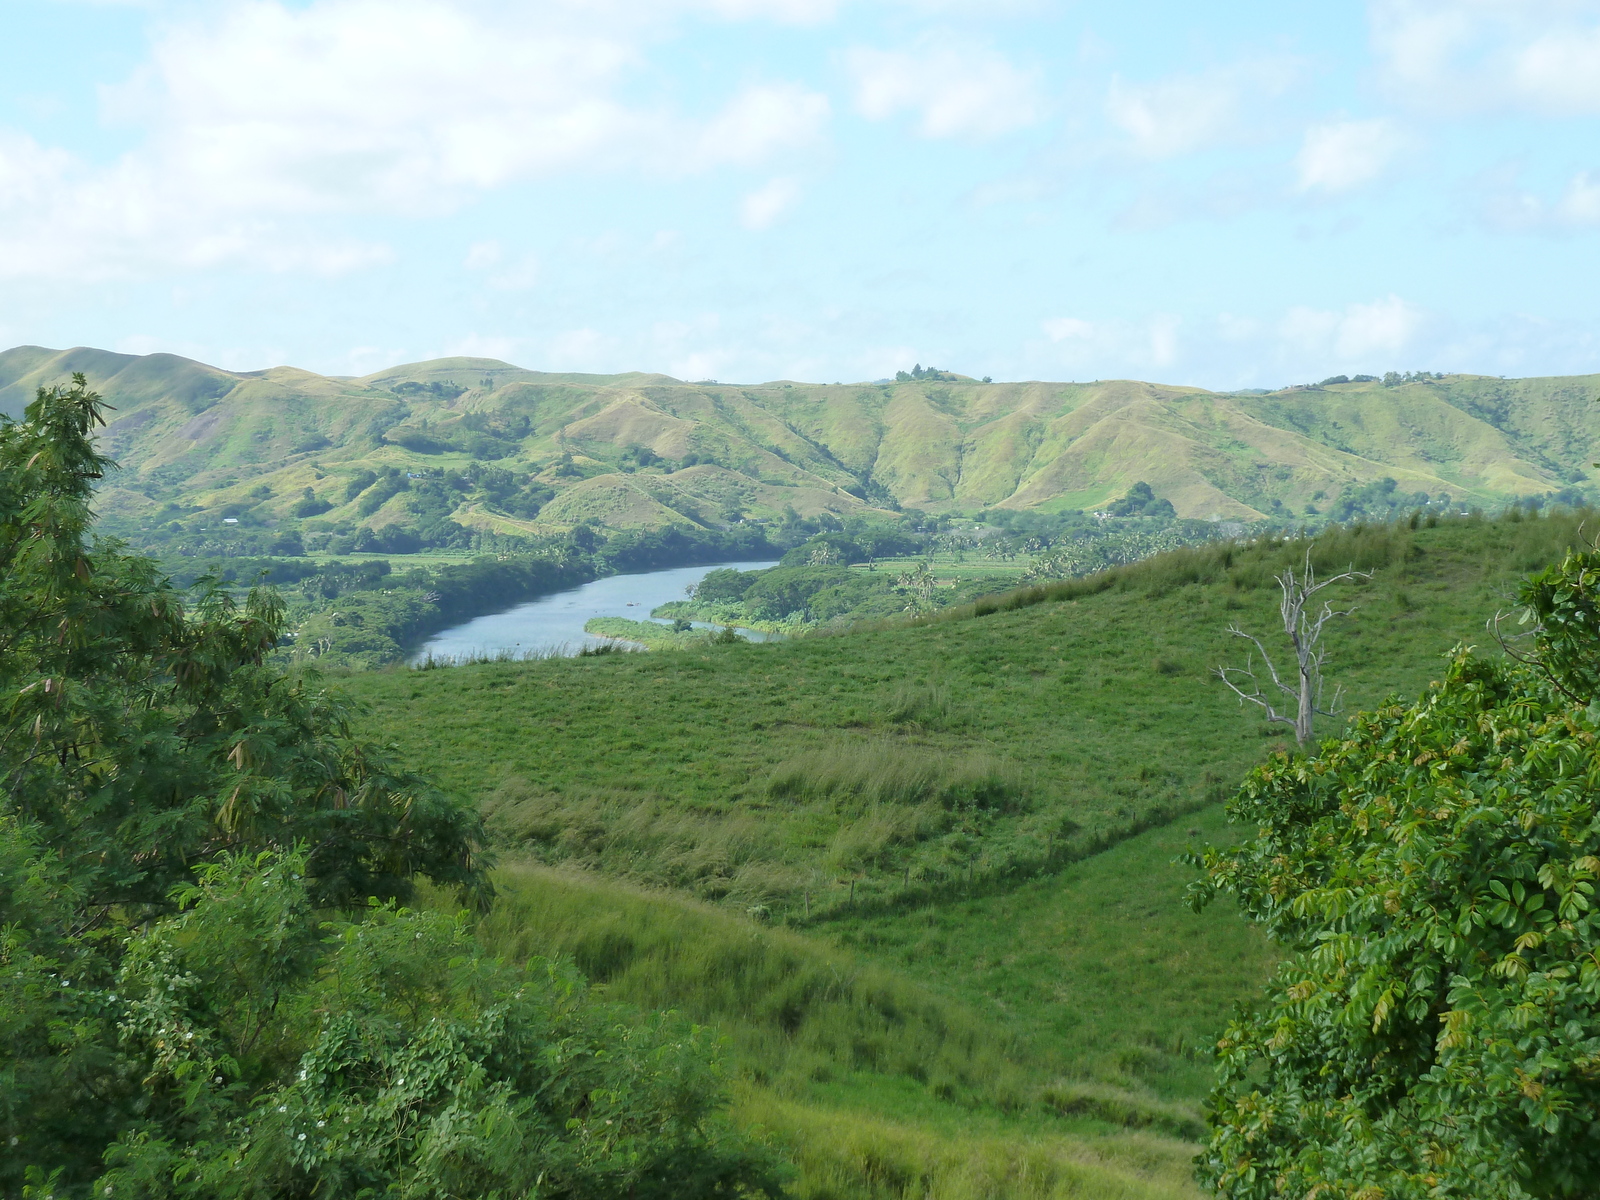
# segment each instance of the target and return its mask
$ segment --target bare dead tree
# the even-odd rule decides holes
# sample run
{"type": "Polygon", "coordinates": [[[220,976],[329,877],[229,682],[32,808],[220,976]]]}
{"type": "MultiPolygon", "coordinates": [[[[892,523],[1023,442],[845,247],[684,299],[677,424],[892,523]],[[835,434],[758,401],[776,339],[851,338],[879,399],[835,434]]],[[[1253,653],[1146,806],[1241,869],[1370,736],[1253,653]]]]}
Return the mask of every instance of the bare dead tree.
{"type": "Polygon", "coordinates": [[[1350,615],[1355,608],[1338,610],[1325,600],[1315,617],[1313,600],[1322,590],[1342,581],[1371,579],[1372,572],[1347,571],[1318,582],[1307,550],[1303,571],[1297,575],[1292,568],[1275,577],[1283,594],[1279,612],[1295,656],[1296,670],[1292,682],[1283,678],[1260,639],[1232,624],[1227,632],[1251,643],[1254,648],[1244,667],[1219,666],[1214,673],[1244,702],[1256,704],[1265,711],[1268,722],[1293,726],[1298,745],[1306,745],[1312,738],[1315,715],[1337,716],[1342,688],[1336,686],[1332,699],[1324,706],[1323,696],[1326,649],[1320,644],[1325,625],[1335,618],[1350,615]],[[1254,667],[1255,654],[1261,656],[1275,692],[1264,689],[1254,667]],[[1293,712],[1279,712],[1276,702],[1278,694],[1287,697],[1293,712]]]}

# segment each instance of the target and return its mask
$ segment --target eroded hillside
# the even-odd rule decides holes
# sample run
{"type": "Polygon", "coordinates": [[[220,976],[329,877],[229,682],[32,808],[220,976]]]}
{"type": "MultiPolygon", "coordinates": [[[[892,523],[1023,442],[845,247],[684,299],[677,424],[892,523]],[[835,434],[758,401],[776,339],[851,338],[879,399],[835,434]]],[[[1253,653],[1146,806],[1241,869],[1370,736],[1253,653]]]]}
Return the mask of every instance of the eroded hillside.
{"type": "Polygon", "coordinates": [[[940,513],[1096,507],[1144,479],[1185,518],[1316,517],[1341,493],[1389,478],[1405,494],[1486,506],[1588,485],[1590,448],[1600,430],[1600,377],[1515,380],[1456,375],[1401,384],[1349,383],[1260,394],[1225,394],[1135,381],[980,383],[961,378],[847,385],[686,383],[657,374],[591,375],[537,373],[490,359],[452,358],[402,366],[360,378],[326,377],[288,367],[238,374],[173,356],[20,347],[0,355],[0,411],[17,413],[36,389],[82,371],[118,410],[103,439],[124,468],[102,494],[109,515],[164,520],[198,512],[266,522],[314,519],[327,528],[411,523],[431,502],[437,519],[500,533],[560,532],[584,521],[616,528],[719,527],[741,519],[908,508],[940,513]],[[427,480],[475,465],[508,472],[519,502],[456,489],[424,502],[408,484],[379,497],[367,476],[427,480]]]}

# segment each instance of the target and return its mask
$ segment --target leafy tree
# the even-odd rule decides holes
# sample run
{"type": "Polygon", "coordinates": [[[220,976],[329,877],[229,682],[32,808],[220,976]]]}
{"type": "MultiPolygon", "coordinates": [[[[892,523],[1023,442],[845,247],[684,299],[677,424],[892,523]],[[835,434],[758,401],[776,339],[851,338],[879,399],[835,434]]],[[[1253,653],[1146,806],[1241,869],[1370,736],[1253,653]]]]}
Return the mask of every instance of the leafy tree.
{"type": "Polygon", "coordinates": [[[1593,897],[1600,868],[1600,703],[1600,554],[1574,553],[1521,589],[1525,620],[1537,621],[1533,653],[1496,661],[1456,648],[1441,679],[1415,704],[1392,701],[1354,721],[1344,738],[1303,759],[1280,755],[1252,774],[1230,805],[1232,817],[1258,831],[1243,845],[1206,852],[1196,903],[1226,891],[1288,951],[1261,1006],[1238,1017],[1219,1041],[1220,1079],[1212,1097],[1212,1135],[1199,1169],[1207,1185],[1227,1197],[1548,1198],[1590,1196],[1600,1173],[1600,928],[1593,897]]]}
{"type": "Polygon", "coordinates": [[[735,1136],[715,1118],[720,1092],[705,1033],[596,1006],[573,975],[547,962],[516,968],[485,958],[471,940],[466,919],[398,908],[419,873],[485,902],[476,816],[350,733],[348,709],[310,674],[279,671],[267,658],[283,633],[277,596],[256,590],[241,603],[216,580],[202,580],[192,600],[156,574],[153,563],[91,536],[91,489],[112,465],[92,445],[105,406],[78,375],[71,389],[41,389],[21,424],[0,420],[0,805],[0,1196],[72,1197],[641,1196],[754,1194],[777,1189],[767,1152],[735,1136]]]}
{"type": "Polygon", "coordinates": [[[1107,510],[1108,515],[1115,517],[1143,516],[1172,518],[1176,516],[1175,510],[1169,499],[1156,497],[1147,482],[1139,481],[1133,485],[1125,496],[1111,504],[1107,510]]]}

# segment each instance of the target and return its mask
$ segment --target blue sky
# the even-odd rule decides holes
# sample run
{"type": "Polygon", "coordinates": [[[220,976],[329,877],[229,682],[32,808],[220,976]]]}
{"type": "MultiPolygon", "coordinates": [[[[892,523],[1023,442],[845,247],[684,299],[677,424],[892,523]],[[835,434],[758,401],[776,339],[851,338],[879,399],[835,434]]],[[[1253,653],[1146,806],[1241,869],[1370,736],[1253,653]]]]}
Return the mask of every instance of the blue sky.
{"type": "Polygon", "coordinates": [[[1288,5],[1020,0],[257,0],[7,0],[0,10],[8,70],[0,87],[0,343],[172,351],[239,370],[289,364],[341,375],[444,354],[480,354],[543,370],[651,370],[726,381],[871,379],[919,362],[998,379],[1143,378],[1222,389],[1304,382],[1331,374],[1416,369],[1519,375],[1600,372],[1600,0],[1406,0],[1288,5]]]}

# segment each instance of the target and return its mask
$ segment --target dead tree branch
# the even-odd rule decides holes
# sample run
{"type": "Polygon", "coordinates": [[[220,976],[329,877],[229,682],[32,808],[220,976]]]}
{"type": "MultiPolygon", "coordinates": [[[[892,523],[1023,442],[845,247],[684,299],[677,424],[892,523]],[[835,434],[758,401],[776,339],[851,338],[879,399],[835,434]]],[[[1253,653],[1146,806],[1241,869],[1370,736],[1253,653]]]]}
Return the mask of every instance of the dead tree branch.
{"type": "Polygon", "coordinates": [[[1371,579],[1373,573],[1351,570],[1317,581],[1308,547],[1302,571],[1298,575],[1292,568],[1275,577],[1281,591],[1280,616],[1296,660],[1292,681],[1282,677],[1261,639],[1233,624],[1227,632],[1250,643],[1254,648],[1243,667],[1220,666],[1214,672],[1238,697],[1241,704],[1248,701],[1264,709],[1268,723],[1280,723],[1293,727],[1298,744],[1304,746],[1312,739],[1315,715],[1331,716],[1339,714],[1342,687],[1336,685],[1331,701],[1324,703],[1324,668],[1328,655],[1320,640],[1329,621],[1352,614],[1355,608],[1336,609],[1324,599],[1318,611],[1313,601],[1323,590],[1340,582],[1371,579]],[[1257,653],[1265,664],[1271,687],[1265,690],[1253,664],[1257,653]],[[1279,695],[1287,698],[1283,711],[1279,711],[1279,695]]]}

